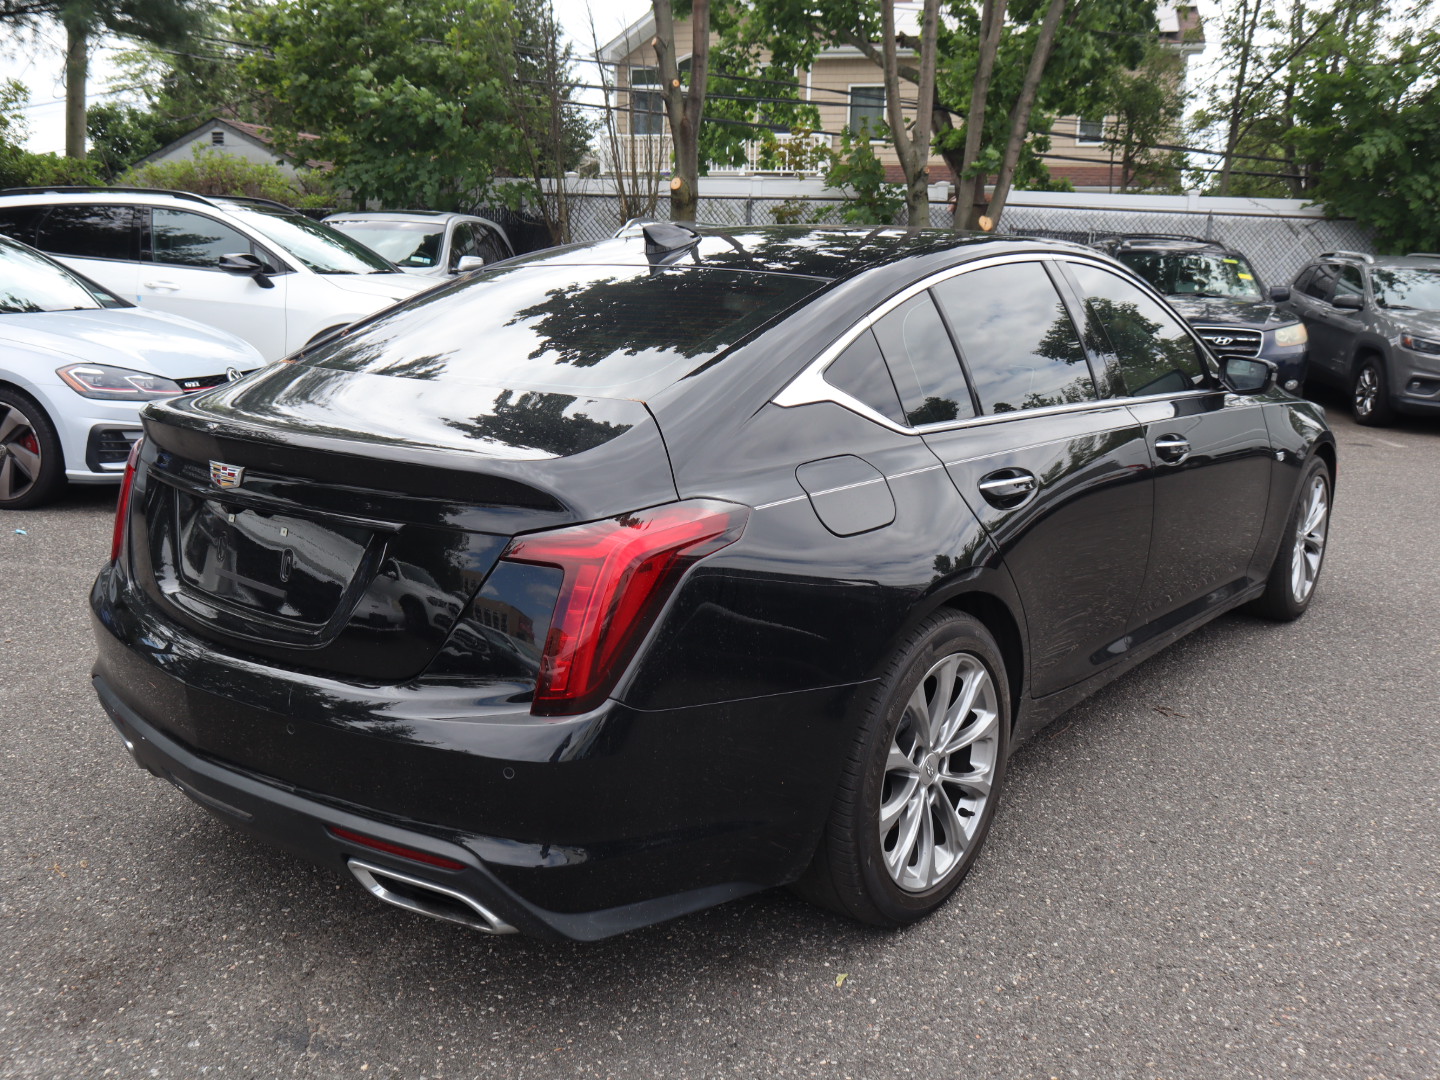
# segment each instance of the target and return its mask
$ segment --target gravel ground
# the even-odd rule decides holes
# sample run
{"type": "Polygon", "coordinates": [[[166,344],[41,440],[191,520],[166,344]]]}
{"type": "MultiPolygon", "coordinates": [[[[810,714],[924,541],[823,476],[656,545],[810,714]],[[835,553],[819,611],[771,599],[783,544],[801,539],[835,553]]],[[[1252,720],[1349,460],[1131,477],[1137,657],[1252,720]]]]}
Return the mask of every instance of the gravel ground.
{"type": "Polygon", "coordinates": [[[1018,749],[989,848],[956,898],[932,919],[895,935],[858,928],[777,891],[607,942],[584,946],[489,938],[383,906],[336,873],[310,867],[234,833],[129,761],[88,686],[92,646],[82,598],[109,544],[112,492],[78,492],[50,510],[5,515],[0,530],[0,719],[8,735],[0,768],[0,1076],[9,1077],[808,1077],[1160,1078],[1277,1077],[1416,1078],[1440,1076],[1440,814],[1440,755],[1429,731],[1440,709],[1440,423],[1366,431],[1336,415],[1342,469],[1328,561],[1312,611],[1289,627],[1228,615],[1123,678],[1018,749]]]}

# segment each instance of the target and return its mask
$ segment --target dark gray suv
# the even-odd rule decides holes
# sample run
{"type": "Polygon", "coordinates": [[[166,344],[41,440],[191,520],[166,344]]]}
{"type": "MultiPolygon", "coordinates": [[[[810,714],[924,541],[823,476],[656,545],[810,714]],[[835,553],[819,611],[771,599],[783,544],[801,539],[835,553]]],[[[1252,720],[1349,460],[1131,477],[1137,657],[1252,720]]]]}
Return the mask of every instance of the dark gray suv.
{"type": "Polygon", "coordinates": [[[1320,255],[1296,276],[1288,306],[1306,325],[1309,336],[1309,376],[1350,392],[1355,420],[1370,426],[1390,423],[1397,412],[1440,414],[1440,254],[1415,253],[1405,256],[1378,256],[1337,250],[1320,255]]]}

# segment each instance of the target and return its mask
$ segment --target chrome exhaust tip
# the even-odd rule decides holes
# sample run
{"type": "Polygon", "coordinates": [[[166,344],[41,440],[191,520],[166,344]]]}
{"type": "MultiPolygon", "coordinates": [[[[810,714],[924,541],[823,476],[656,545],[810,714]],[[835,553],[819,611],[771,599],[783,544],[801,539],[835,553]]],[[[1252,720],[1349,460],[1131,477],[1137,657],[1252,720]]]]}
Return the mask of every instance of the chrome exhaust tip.
{"type": "Polygon", "coordinates": [[[366,890],[382,901],[433,918],[458,923],[487,934],[508,934],[517,932],[515,928],[502,920],[477,901],[461,892],[355,859],[348,859],[347,867],[366,890]]]}

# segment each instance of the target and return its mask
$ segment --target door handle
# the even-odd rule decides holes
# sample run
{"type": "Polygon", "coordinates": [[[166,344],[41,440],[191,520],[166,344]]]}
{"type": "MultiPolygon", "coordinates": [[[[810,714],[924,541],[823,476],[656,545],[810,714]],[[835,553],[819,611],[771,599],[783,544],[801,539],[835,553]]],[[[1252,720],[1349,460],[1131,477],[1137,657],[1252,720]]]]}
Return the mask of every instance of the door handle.
{"type": "Polygon", "coordinates": [[[159,291],[179,291],[181,285],[168,281],[147,281],[143,283],[144,287],[159,291]]]}
{"type": "Polygon", "coordinates": [[[1165,434],[1156,439],[1154,446],[1158,456],[1167,463],[1178,464],[1190,455],[1192,447],[1188,440],[1178,434],[1165,434]]]}
{"type": "Polygon", "coordinates": [[[1026,470],[1015,468],[1007,468],[988,474],[979,481],[978,487],[982,496],[993,505],[1005,509],[1013,508],[1030,497],[1038,487],[1037,477],[1026,470]]]}

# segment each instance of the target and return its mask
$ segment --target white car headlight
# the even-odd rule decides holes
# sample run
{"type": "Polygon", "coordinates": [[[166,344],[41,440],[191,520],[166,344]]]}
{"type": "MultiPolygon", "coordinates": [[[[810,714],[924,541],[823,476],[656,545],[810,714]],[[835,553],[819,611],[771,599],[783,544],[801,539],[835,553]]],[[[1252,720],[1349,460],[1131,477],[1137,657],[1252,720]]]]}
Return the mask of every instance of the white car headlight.
{"type": "Polygon", "coordinates": [[[1271,331],[1275,345],[1282,347],[1301,345],[1306,344],[1308,340],[1308,334],[1304,324],[1299,322],[1271,331]]]}
{"type": "Polygon", "coordinates": [[[145,401],[176,396],[186,392],[175,382],[166,378],[135,370],[108,365],[80,363],[57,369],[56,374],[77,393],[88,398],[106,400],[145,401]]]}

